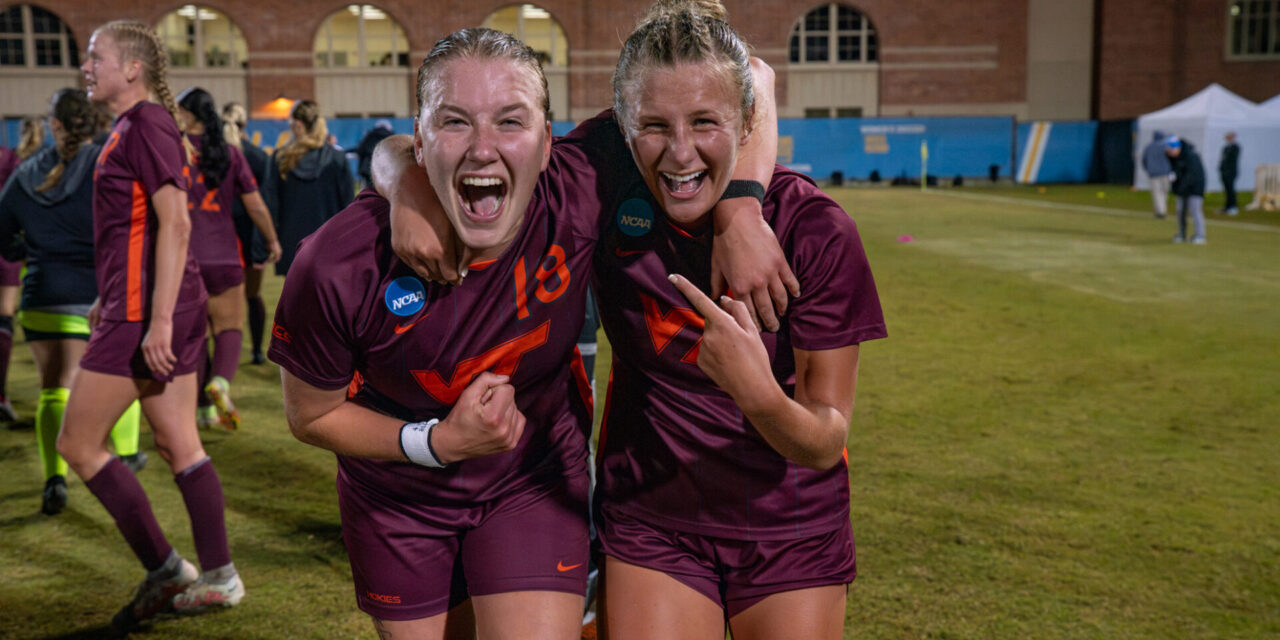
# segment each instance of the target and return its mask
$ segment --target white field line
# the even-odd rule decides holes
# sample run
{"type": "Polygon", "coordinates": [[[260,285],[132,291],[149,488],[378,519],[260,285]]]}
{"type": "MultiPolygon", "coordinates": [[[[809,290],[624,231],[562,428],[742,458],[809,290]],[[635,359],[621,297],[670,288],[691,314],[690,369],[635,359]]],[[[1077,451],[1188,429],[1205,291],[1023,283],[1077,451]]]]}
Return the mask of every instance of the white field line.
{"type": "MultiPolygon", "coordinates": [[[[1134,218],[1152,218],[1153,214],[1122,209],[1085,205],[1040,201],[1004,196],[969,193],[959,193],[952,189],[945,190],[931,189],[923,193],[980,201],[986,201],[1017,204],[1070,211],[1075,211],[1134,218]]],[[[1243,222],[1236,222],[1208,219],[1206,216],[1206,225],[1227,228],[1242,229],[1274,233],[1280,233],[1280,227],[1243,222]]],[[[1170,218],[1176,216],[1176,212],[1170,210],[1170,218]]]]}

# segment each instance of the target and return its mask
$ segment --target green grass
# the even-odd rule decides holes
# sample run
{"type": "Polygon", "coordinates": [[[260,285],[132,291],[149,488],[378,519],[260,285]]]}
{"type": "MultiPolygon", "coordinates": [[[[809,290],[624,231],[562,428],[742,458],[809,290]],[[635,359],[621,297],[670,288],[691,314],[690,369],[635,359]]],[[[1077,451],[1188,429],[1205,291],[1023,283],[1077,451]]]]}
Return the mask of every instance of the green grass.
{"type": "MultiPolygon", "coordinates": [[[[1154,211],[1152,199],[1148,191],[1136,191],[1126,185],[1072,184],[986,186],[972,180],[962,191],[973,193],[1031,200],[1042,202],[1107,208],[1152,215],[1154,211]]],[[[1225,197],[1221,192],[1206,194],[1203,207],[1207,219],[1240,222],[1249,222],[1280,226],[1280,211],[1245,210],[1254,194],[1246,191],[1237,193],[1240,206],[1239,215],[1234,217],[1216,213],[1223,206],[1225,197]]],[[[1175,212],[1174,198],[1170,196],[1167,209],[1171,214],[1175,212]]]]}
{"type": "MultiPolygon", "coordinates": [[[[1172,221],[960,196],[1004,193],[964,190],[832,189],[832,194],[855,216],[877,278],[891,337],[863,346],[856,410],[849,439],[853,524],[858,543],[860,575],[849,593],[846,638],[1254,638],[1280,635],[1280,393],[1279,233],[1254,225],[1213,224],[1207,246],[1171,245],[1172,221]]],[[[282,418],[275,366],[242,366],[235,392],[246,418],[242,432],[204,434],[226,487],[231,545],[250,592],[242,606],[223,614],[157,624],[147,638],[374,638],[372,628],[356,609],[337,523],[333,456],[293,441],[282,418]]],[[[52,519],[39,515],[40,474],[31,430],[0,431],[0,637],[92,637],[128,596],[141,572],[108,517],[79,481],[73,481],[69,511],[52,519]]],[[[141,476],[166,531],[183,553],[193,552],[181,499],[157,455],[141,476]]],[[[31,415],[37,386],[29,354],[21,344],[15,348],[9,390],[22,415],[31,415]]],[[[609,351],[601,349],[598,368],[602,396],[609,351]]],[[[280,280],[271,278],[267,289],[273,299],[280,280]]]]}

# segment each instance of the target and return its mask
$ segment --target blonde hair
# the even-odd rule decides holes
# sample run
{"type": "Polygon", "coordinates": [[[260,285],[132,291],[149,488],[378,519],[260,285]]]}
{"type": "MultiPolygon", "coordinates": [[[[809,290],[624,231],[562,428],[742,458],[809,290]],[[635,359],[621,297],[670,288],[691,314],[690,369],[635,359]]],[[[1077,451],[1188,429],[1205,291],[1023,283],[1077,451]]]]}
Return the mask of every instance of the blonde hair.
{"type": "Polygon", "coordinates": [[[277,163],[280,177],[284,179],[287,175],[301,160],[304,155],[311,150],[323,147],[327,143],[328,132],[325,120],[319,113],[319,106],[314,100],[301,100],[294,105],[291,111],[291,119],[296,120],[303,125],[305,132],[303,136],[296,137],[287,145],[277,152],[277,163]]]}
{"type": "Polygon", "coordinates": [[[15,150],[20,159],[26,159],[39,150],[43,145],[45,137],[44,118],[40,116],[29,116],[24,118],[21,123],[19,143],[15,150]]]}
{"type": "Polygon", "coordinates": [[[239,144],[242,138],[246,137],[244,130],[247,120],[247,113],[244,107],[238,103],[232,102],[227,102],[222,109],[221,114],[223,126],[224,139],[229,142],[233,141],[239,144]]]}
{"type": "MultiPolygon", "coordinates": [[[[137,60],[142,63],[144,72],[144,83],[147,88],[171,114],[176,125],[178,121],[178,107],[167,82],[168,55],[162,41],[156,32],[141,22],[119,20],[109,22],[100,27],[95,32],[109,32],[120,50],[122,60],[137,60]]],[[[180,136],[189,163],[195,155],[195,149],[185,136],[180,136]]]]}
{"type": "Polygon", "coordinates": [[[708,64],[724,75],[739,96],[744,129],[749,127],[754,104],[754,89],[747,46],[727,23],[727,13],[718,0],[657,0],[626,41],[619,56],[613,80],[615,115],[627,131],[634,125],[634,108],[630,103],[645,71],[657,67],[672,67],[683,63],[708,64]]]}
{"type": "Polygon", "coordinates": [[[419,116],[429,100],[440,93],[438,82],[441,71],[446,63],[454,59],[468,58],[481,60],[498,59],[510,60],[524,66],[536,79],[540,92],[540,105],[545,115],[550,116],[549,94],[546,79],[539,59],[533,49],[510,34],[486,28],[469,28],[457,31],[437,41],[420,66],[417,73],[417,95],[419,116]]]}

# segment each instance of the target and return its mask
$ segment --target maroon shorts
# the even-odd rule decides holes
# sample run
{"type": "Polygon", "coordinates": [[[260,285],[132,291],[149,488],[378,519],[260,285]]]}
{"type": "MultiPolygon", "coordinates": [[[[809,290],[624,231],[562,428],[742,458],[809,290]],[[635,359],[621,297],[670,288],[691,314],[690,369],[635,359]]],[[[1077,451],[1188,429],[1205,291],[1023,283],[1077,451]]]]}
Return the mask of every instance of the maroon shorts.
{"type": "Polygon", "coordinates": [[[11,262],[0,257],[0,286],[20,286],[20,277],[23,266],[23,262],[11,262]]]}
{"type": "Polygon", "coordinates": [[[206,289],[210,296],[219,294],[244,282],[244,268],[239,265],[200,265],[200,273],[206,289]]]}
{"type": "Polygon", "coordinates": [[[206,344],[206,313],[204,307],[200,306],[174,314],[171,348],[177,359],[173,372],[169,376],[153,373],[147,364],[140,347],[150,322],[138,322],[103,320],[92,330],[86,350],[79,364],[81,368],[95,372],[139,379],[152,379],[168,383],[179,376],[194,372],[199,362],[200,349],[206,344]]]}
{"type": "Polygon", "coordinates": [[[604,554],[630,564],[664,573],[704,595],[723,608],[729,619],[773,594],[808,588],[851,583],[856,576],[856,559],[851,527],[848,523],[830,532],[806,538],[775,540],[738,540],[683,533],[648,524],[624,514],[609,512],[597,523],[600,548],[604,554]]]}
{"type": "Polygon", "coordinates": [[[413,620],[442,614],[472,596],[535,590],[585,594],[589,553],[587,510],[588,476],[585,472],[557,480],[555,485],[529,487],[483,504],[455,509],[447,521],[440,519],[438,508],[430,518],[410,504],[353,480],[340,468],[337,484],[343,535],[350,559],[358,607],[373,617],[388,620],[413,620]]]}

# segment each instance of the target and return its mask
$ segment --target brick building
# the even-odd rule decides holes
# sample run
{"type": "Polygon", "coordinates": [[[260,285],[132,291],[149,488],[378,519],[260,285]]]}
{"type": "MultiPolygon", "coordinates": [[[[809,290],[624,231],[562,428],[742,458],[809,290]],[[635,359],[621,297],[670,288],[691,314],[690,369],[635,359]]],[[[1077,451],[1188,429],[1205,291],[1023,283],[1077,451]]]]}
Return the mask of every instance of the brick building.
{"type": "MultiPolygon", "coordinates": [[[[903,115],[1013,115],[1021,119],[1129,118],[1162,107],[1215,81],[1254,101],[1280,93],[1280,0],[861,0],[831,4],[813,0],[724,0],[734,24],[777,73],[779,109],[783,117],[903,115]]],[[[545,56],[555,119],[582,119],[609,104],[610,77],[621,41],[649,0],[541,0],[538,4],[513,5],[501,0],[383,0],[372,6],[308,0],[214,0],[197,5],[137,0],[44,0],[37,4],[9,4],[0,13],[0,117],[44,112],[52,90],[79,82],[75,67],[94,27],[113,18],[133,18],[158,26],[170,47],[174,90],[199,83],[220,99],[242,101],[258,116],[276,115],[276,98],[316,98],[328,115],[411,115],[414,67],[436,39],[453,30],[482,24],[518,33],[545,56]]]]}

